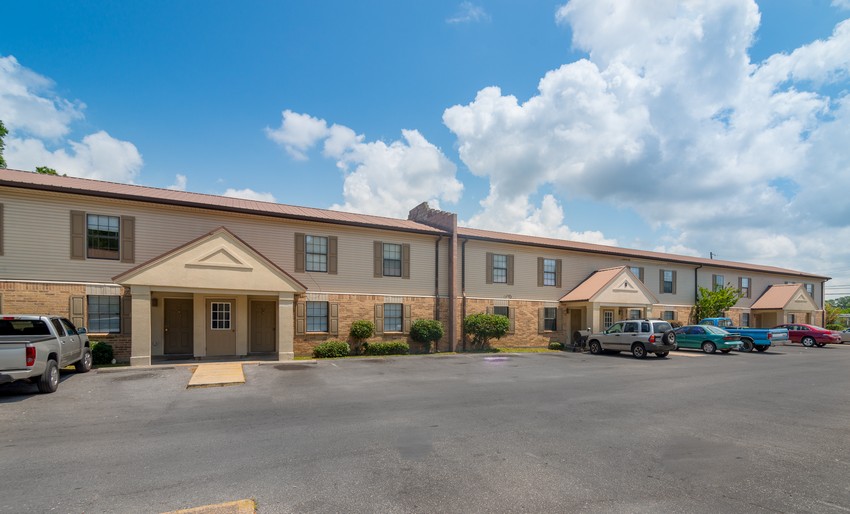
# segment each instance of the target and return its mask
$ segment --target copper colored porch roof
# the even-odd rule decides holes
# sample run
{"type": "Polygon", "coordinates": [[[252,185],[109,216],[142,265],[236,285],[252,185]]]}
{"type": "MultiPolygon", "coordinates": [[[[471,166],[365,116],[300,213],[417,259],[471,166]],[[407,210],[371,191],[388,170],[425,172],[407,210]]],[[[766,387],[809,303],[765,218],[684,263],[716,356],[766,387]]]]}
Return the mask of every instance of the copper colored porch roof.
{"type": "Polygon", "coordinates": [[[827,281],[829,277],[776,267],[729,261],[663,253],[651,251],[630,249],[596,244],[542,237],[498,232],[464,227],[458,227],[458,236],[462,238],[493,241],[516,244],[609,255],[623,257],[627,259],[642,259],[678,263],[697,266],[701,265],[719,268],[729,268],[812,278],[827,281]]]}
{"type": "Polygon", "coordinates": [[[130,200],[243,213],[330,223],[434,234],[444,234],[444,231],[423,224],[408,220],[306,207],[295,206],[236,198],[135,185],[72,177],[46,175],[30,172],[0,169],[0,186],[4,186],[130,200]]]}
{"type": "Polygon", "coordinates": [[[769,287],[752,305],[750,309],[783,309],[789,303],[796,291],[803,286],[800,284],[776,284],[769,287]]]}
{"type": "Polygon", "coordinates": [[[596,271],[589,277],[560,299],[561,302],[576,301],[588,301],[594,296],[608,285],[617,275],[625,269],[625,265],[611,268],[601,269],[596,271]]]}

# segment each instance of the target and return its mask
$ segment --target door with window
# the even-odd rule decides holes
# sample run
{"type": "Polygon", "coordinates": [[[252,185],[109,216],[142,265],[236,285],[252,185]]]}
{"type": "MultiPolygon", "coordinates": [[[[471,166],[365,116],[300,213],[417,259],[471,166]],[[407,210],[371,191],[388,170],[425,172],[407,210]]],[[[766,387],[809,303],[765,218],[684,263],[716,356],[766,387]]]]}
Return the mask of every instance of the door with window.
{"type": "Polygon", "coordinates": [[[190,355],[194,353],[193,344],[193,299],[164,299],[164,343],[163,350],[165,355],[190,355]]]}
{"type": "Polygon", "coordinates": [[[235,299],[206,300],[206,356],[230,356],[237,355],[237,342],[235,326],[236,316],[235,309],[236,303],[235,299]]]}

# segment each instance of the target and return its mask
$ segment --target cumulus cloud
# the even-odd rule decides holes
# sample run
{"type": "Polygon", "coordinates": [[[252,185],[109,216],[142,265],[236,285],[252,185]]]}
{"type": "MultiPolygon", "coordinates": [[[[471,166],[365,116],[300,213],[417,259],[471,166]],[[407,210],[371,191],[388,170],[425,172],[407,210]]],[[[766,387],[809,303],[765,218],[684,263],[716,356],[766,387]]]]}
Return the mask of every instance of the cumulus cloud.
{"type": "Polygon", "coordinates": [[[280,128],[267,131],[269,138],[281,145],[296,159],[306,158],[306,152],[322,143],[322,156],[335,160],[344,177],[343,191],[344,203],[331,205],[333,209],[395,217],[406,217],[409,210],[423,201],[427,201],[433,206],[440,206],[440,201],[454,203],[459,200],[464,186],[456,179],[456,166],[435,146],[416,130],[402,130],[402,139],[387,143],[383,141],[368,141],[349,127],[335,124],[329,126],[325,120],[286,110],[280,128]]]}
{"type": "Polygon", "coordinates": [[[463,1],[458,7],[456,13],[447,19],[446,22],[452,24],[468,23],[475,22],[490,21],[491,17],[483,8],[468,1],[463,1]]]}
{"type": "Polygon", "coordinates": [[[167,189],[178,191],[185,191],[187,184],[187,176],[180,174],[175,175],[175,181],[173,185],[167,186],[167,189]]]}
{"type": "Polygon", "coordinates": [[[850,0],[832,0],[831,5],[843,9],[850,9],[850,0]]]}
{"type": "Polygon", "coordinates": [[[850,149],[846,145],[850,115],[846,90],[850,68],[850,20],[838,24],[831,36],[755,63],[747,54],[760,24],[759,9],[753,0],[712,0],[641,2],[610,0],[573,0],[556,10],[556,22],[571,27],[574,47],[586,52],[588,57],[550,71],[539,81],[537,94],[523,102],[493,86],[480,90],[471,102],[446,109],[442,120],[457,137],[459,155],[472,173],[490,180],[490,194],[469,223],[480,226],[501,215],[503,226],[522,227],[530,234],[544,226],[558,234],[568,229],[541,213],[554,211],[552,205],[531,206],[527,200],[543,190],[560,198],[586,198],[635,211],[649,224],[681,236],[661,247],[706,255],[710,249],[732,260],[745,260],[826,273],[829,261],[850,259],[850,249],[827,248],[810,242],[814,236],[832,240],[827,231],[846,223],[850,209],[846,201],[823,201],[831,192],[850,188],[850,149]]]}
{"type": "Polygon", "coordinates": [[[277,201],[271,193],[263,192],[257,192],[249,188],[241,189],[228,188],[223,194],[223,196],[228,197],[274,203],[277,201]]]}
{"type": "Polygon", "coordinates": [[[0,56],[0,117],[9,131],[6,142],[5,158],[10,169],[33,170],[38,166],[47,166],[67,175],[120,182],[134,182],[144,162],[138,150],[132,143],[114,138],[104,131],[88,134],[78,141],[67,139],[73,123],[84,118],[85,105],[81,102],[64,99],[55,93],[53,81],[21,65],[14,56],[0,56]]]}

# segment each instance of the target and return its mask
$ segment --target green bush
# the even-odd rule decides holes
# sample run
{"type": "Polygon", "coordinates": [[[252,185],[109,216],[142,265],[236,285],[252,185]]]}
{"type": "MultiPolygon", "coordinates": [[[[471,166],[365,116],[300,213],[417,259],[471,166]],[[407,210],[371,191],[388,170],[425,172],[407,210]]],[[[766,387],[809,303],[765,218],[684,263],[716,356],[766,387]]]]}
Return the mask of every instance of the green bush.
{"type": "Polygon", "coordinates": [[[473,347],[477,347],[483,349],[488,347],[490,339],[498,339],[507,334],[510,328],[510,322],[507,317],[500,315],[480,313],[467,316],[464,320],[464,330],[473,337],[473,347]]]}
{"type": "Polygon", "coordinates": [[[553,350],[564,350],[564,345],[560,342],[554,341],[549,343],[548,348],[548,349],[553,350]]]}
{"type": "Polygon", "coordinates": [[[427,345],[427,351],[430,352],[431,342],[437,343],[443,337],[444,333],[443,325],[439,321],[431,319],[417,319],[411,324],[410,335],[411,339],[419,343],[427,345]]]}
{"type": "Polygon", "coordinates": [[[352,323],[349,333],[349,336],[356,341],[362,341],[374,335],[375,327],[373,322],[366,320],[357,320],[352,323]]]}
{"type": "Polygon", "coordinates": [[[364,344],[364,353],[367,355],[379,356],[384,355],[404,355],[409,353],[410,349],[409,344],[403,341],[390,341],[386,342],[375,342],[364,344]]]}
{"type": "Polygon", "coordinates": [[[111,345],[103,342],[91,342],[91,351],[94,365],[100,365],[111,364],[114,357],[113,349],[111,345]]]}
{"type": "Polygon", "coordinates": [[[332,340],[318,344],[313,350],[313,356],[316,358],[330,358],[345,357],[350,354],[350,348],[347,342],[332,340]]]}
{"type": "Polygon", "coordinates": [[[829,330],[841,331],[845,329],[845,327],[841,325],[836,323],[831,323],[833,324],[827,324],[825,328],[829,330]]]}

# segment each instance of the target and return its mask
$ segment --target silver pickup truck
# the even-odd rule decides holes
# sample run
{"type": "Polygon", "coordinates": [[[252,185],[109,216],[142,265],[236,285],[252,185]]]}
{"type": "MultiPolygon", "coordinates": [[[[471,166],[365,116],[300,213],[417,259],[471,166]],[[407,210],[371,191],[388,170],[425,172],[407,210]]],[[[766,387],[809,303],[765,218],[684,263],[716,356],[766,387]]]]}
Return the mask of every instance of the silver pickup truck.
{"type": "Polygon", "coordinates": [[[57,390],[59,383],[59,369],[73,364],[77,372],[88,372],[92,366],[92,355],[89,341],[84,329],[78,329],[67,319],[56,316],[16,315],[0,315],[0,384],[21,380],[29,380],[35,382],[42,393],[51,393],[57,390]]]}

